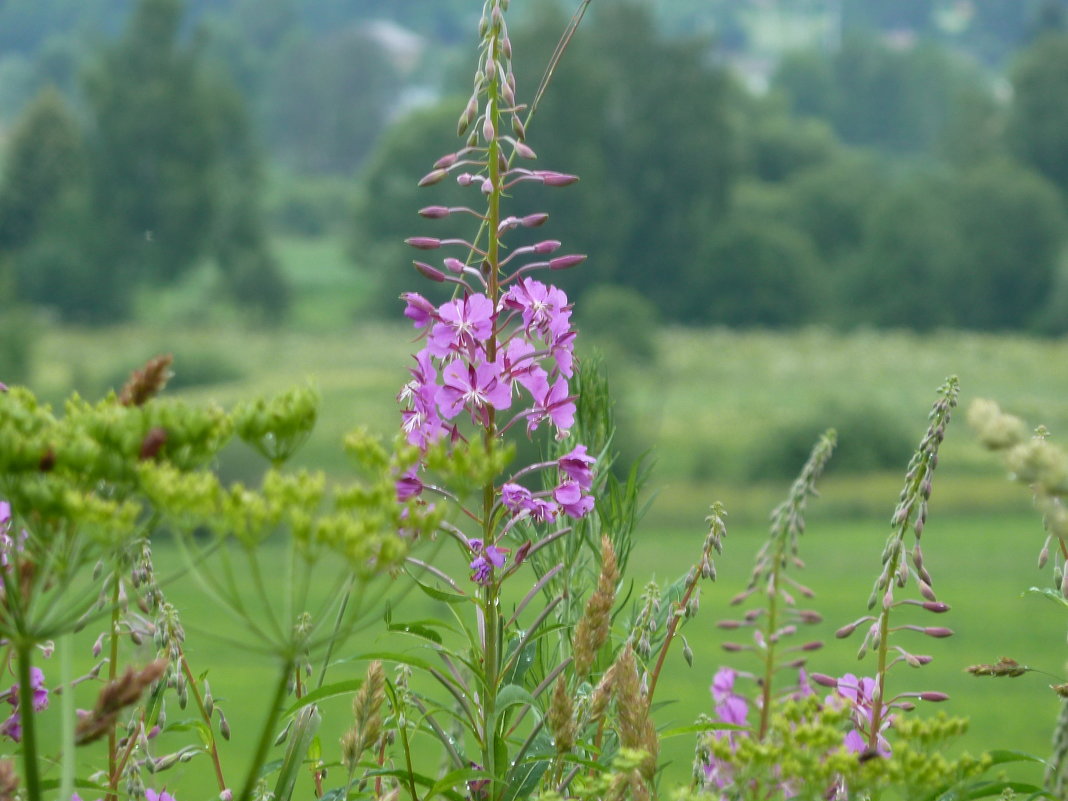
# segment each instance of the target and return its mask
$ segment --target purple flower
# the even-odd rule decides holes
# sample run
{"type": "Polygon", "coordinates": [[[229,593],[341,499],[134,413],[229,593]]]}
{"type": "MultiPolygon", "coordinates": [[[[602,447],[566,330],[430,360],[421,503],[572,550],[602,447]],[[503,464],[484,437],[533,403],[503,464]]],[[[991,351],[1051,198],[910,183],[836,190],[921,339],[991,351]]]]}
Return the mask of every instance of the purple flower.
{"type": "MultiPolygon", "coordinates": [[[[867,750],[874,717],[874,693],[877,688],[876,680],[868,677],[859,678],[849,672],[836,680],[836,695],[828,696],[826,704],[839,704],[844,700],[851,708],[851,717],[855,728],[846,735],[844,743],[849,750],[859,753],[867,750]]],[[[887,757],[891,754],[890,744],[883,734],[892,721],[887,705],[883,703],[880,718],[880,725],[876,740],[876,751],[880,756],[887,757]]]]}
{"type": "Polygon", "coordinates": [[[588,489],[592,486],[593,476],[591,469],[592,465],[596,463],[596,459],[588,455],[586,447],[580,444],[559,459],[559,469],[584,489],[588,489]]]}
{"type": "Polygon", "coordinates": [[[424,449],[445,435],[446,429],[437,412],[437,400],[440,389],[435,384],[418,387],[411,399],[413,406],[402,411],[402,427],[405,432],[408,443],[424,449]]]}
{"type": "Polygon", "coordinates": [[[452,361],[445,367],[442,386],[438,397],[440,409],[447,420],[453,418],[465,407],[469,409],[473,421],[485,420],[488,405],[498,409],[505,409],[511,404],[511,385],[501,374],[500,368],[497,363],[483,362],[477,365],[470,365],[460,361],[452,361]]]}
{"type": "Polygon", "coordinates": [[[546,382],[534,393],[535,399],[535,404],[527,414],[528,420],[527,426],[528,434],[533,432],[542,421],[549,419],[556,427],[560,435],[565,435],[574,423],[576,408],[574,401],[568,394],[569,390],[566,379],[560,377],[551,386],[546,382]]]}
{"type": "Polygon", "coordinates": [[[174,797],[165,791],[157,791],[147,787],[145,790],[146,801],[175,801],[174,797]]]}
{"type": "Polygon", "coordinates": [[[559,508],[557,504],[542,497],[536,497],[526,488],[514,483],[507,483],[502,486],[501,493],[501,499],[506,508],[516,514],[526,511],[533,520],[540,522],[553,522],[559,514],[559,508]]]}
{"type": "Polygon", "coordinates": [[[570,330],[571,309],[568,307],[566,293],[555,287],[530,278],[522,278],[503,296],[502,301],[504,307],[520,311],[526,328],[528,332],[538,331],[547,342],[562,336],[570,330]]]}
{"type": "Polygon", "coordinates": [[[404,315],[413,321],[416,328],[426,327],[431,321],[437,318],[437,311],[435,306],[423,296],[417,293],[404,293],[400,298],[406,302],[404,315]]]}
{"type": "Polygon", "coordinates": [[[493,545],[485,546],[481,539],[469,539],[468,544],[475,557],[469,564],[473,572],[471,577],[473,581],[484,586],[491,581],[494,567],[500,568],[504,566],[507,556],[507,549],[503,549],[493,545]]]}
{"type": "Polygon", "coordinates": [[[564,481],[553,491],[553,497],[567,515],[575,519],[582,518],[594,508],[594,500],[592,496],[583,494],[582,489],[576,481],[564,481]]]}
{"type": "Polygon", "coordinates": [[[408,471],[396,480],[396,496],[398,502],[404,502],[419,495],[422,491],[424,485],[414,471],[408,471]]]}
{"type": "Polygon", "coordinates": [[[503,371],[515,382],[534,395],[537,389],[546,385],[548,376],[545,370],[539,365],[535,356],[536,350],[534,346],[519,336],[510,340],[503,351],[503,371]]]}
{"type": "Polygon", "coordinates": [[[473,353],[477,344],[489,338],[493,331],[494,308],[492,302],[483,294],[476,294],[445,303],[438,310],[438,317],[440,321],[433,326],[430,337],[430,349],[434,356],[444,357],[451,353],[462,352],[473,353]]]}

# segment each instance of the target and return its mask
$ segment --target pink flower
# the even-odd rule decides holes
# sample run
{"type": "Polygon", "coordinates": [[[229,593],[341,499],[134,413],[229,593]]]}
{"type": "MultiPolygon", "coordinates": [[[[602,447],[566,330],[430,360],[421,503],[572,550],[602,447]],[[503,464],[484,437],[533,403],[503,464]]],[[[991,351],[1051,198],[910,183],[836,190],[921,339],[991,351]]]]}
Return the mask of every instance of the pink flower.
{"type": "Polygon", "coordinates": [[[432,354],[440,358],[452,353],[466,352],[472,354],[479,343],[488,339],[493,331],[494,308],[492,302],[483,294],[476,294],[445,303],[438,310],[439,322],[432,327],[430,338],[430,347],[432,354]]]}
{"type": "Polygon", "coordinates": [[[566,514],[575,519],[582,518],[594,508],[594,500],[592,496],[583,494],[582,489],[576,481],[564,481],[553,492],[554,498],[566,514]]]}
{"type": "Polygon", "coordinates": [[[580,444],[559,459],[559,469],[584,489],[588,489],[592,486],[593,478],[591,467],[596,463],[596,459],[588,455],[586,447],[580,444]]]}
{"type": "Polygon", "coordinates": [[[535,404],[527,414],[528,418],[527,427],[528,433],[532,433],[542,421],[549,419],[558,430],[560,435],[564,435],[573,426],[576,407],[572,397],[568,396],[569,389],[566,379],[560,377],[551,386],[545,383],[535,393],[535,404]]]}
{"type": "Polygon", "coordinates": [[[488,405],[498,409],[506,409],[511,403],[511,387],[509,382],[502,377],[500,367],[495,363],[483,362],[477,365],[470,365],[460,361],[452,361],[445,367],[442,386],[438,397],[439,407],[446,419],[454,418],[465,406],[470,411],[473,421],[485,420],[488,405]]]}

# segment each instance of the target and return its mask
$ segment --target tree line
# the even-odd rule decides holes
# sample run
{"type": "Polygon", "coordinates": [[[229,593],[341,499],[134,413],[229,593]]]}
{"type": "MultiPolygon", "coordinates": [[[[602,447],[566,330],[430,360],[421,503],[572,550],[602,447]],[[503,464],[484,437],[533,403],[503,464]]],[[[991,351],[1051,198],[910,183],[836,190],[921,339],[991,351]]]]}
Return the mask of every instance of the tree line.
{"type": "MultiPolygon", "coordinates": [[[[642,4],[626,4],[594,16],[572,44],[531,129],[531,141],[546,162],[582,175],[585,184],[565,197],[541,196],[559,237],[590,256],[589,262],[560,281],[573,296],[603,294],[605,286],[625,287],[669,321],[687,324],[778,327],[817,323],[848,327],[863,325],[915,328],[1026,329],[1060,333],[1065,327],[1065,194],[1068,190],[1068,113],[1058,99],[1068,93],[1068,36],[1055,28],[1038,33],[1009,71],[1009,100],[974,62],[932,43],[898,49],[871,35],[849,36],[837,49],[800,52],[783,60],[766,95],[751,94],[727,74],[710,42],[662,37],[642,4]]],[[[393,244],[420,229],[404,212],[426,196],[415,188],[427,152],[445,152],[455,145],[441,139],[442,117],[464,105],[460,99],[395,125],[365,172],[354,235],[359,258],[380,270],[385,303],[411,280],[398,266],[411,258],[393,244]]],[[[521,96],[529,97],[563,21],[548,11],[515,38],[521,96]]],[[[435,202],[462,204],[464,190],[435,188],[435,202]]]]}

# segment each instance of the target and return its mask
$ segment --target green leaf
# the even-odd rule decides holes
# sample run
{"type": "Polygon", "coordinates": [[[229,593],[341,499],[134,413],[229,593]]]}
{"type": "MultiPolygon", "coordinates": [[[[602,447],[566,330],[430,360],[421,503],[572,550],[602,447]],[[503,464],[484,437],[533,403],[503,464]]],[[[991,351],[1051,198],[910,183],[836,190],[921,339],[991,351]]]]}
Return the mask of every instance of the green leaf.
{"type": "Polygon", "coordinates": [[[431,586],[415,580],[416,585],[426,594],[432,598],[450,604],[466,602],[470,600],[469,596],[445,591],[431,586]]]}
{"type": "MultiPolygon", "coordinates": [[[[520,682],[535,660],[537,651],[537,641],[532,637],[526,644],[502,678],[506,684],[516,684],[520,682]]],[[[508,645],[508,649],[504,660],[505,664],[512,658],[522,639],[524,632],[518,632],[518,636],[512,638],[508,645]]]]}
{"type": "Polygon", "coordinates": [[[991,766],[1013,762],[1030,762],[1045,765],[1045,760],[1039,757],[1029,753],[1015,750],[997,749],[987,752],[991,766]]]}
{"type": "Polygon", "coordinates": [[[673,728],[665,730],[659,733],[659,739],[665,739],[682,735],[712,731],[727,730],[746,730],[750,728],[746,726],[715,722],[711,722],[703,724],[696,724],[673,728]]]}
{"type": "Polygon", "coordinates": [[[363,683],[363,678],[356,678],[325,685],[307,694],[302,697],[283,713],[283,717],[287,717],[304,707],[324,699],[356,691],[363,683]]]}
{"type": "Polygon", "coordinates": [[[484,772],[469,767],[455,770],[438,779],[436,783],[430,788],[424,797],[424,801],[428,801],[435,796],[453,788],[458,784],[485,778],[484,772]]]}
{"type": "MultiPolygon", "coordinates": [[[[420,786],[431,788],[435,786],[437,782],[432,778],[418,773],[395,769],[369,770],[366,775],[370,779],[379,776],[389,776],[397,778],[404,785],[408,785],[409,779],[420,786]]],[[[461,794],[452,791],[438,790],[437,792],[452,801],[462,801],[467,797],[467,793],[461,794]]]]}
{"type": "Polygon", "coordinates": [[[496,716],[498,720],[504,711],[512,706],[519,705],[524,705],[529,706],[537,713],[536,702],[532,695],[523,687],[514,684],[510,684],[503,687],[497,695],[496,702],[496,716]]]}
{"type": "Polygon", "coordinates": [[[548,768],[555,751],[551,738],[543,729],[534,739],[528,750],[529,756],[512,767],[508,774],[507,787],[501,801],[517,801],[528,797],[537,787],[543,775],[548,768]]]}
{"type": "Polygon", "coordinates": [[[312,705],[301,710],[294,723],[275,787],[274,796],[277,801],[288,801],[292,797],[296,782],[314,740],[321,718],[316,706],[312,705]]]}
{"type": "Polygon", "coordinates": [[[425,621],[413,621],[404,623],[391,623],[386,627],[390,631],[399,631],[417,636],[440,645],[442,641],[441,635],[425,624],[425,621]]]}
{"type": "Polygon", "coordinates": [[[1059,591],[1051,588],[1044,588],[1032,587],[1027,591],[1029,592],[1041,595],[1054,602],[1062,606],[1068,607],[1068,599],[1065,599],[1059,591]]]}

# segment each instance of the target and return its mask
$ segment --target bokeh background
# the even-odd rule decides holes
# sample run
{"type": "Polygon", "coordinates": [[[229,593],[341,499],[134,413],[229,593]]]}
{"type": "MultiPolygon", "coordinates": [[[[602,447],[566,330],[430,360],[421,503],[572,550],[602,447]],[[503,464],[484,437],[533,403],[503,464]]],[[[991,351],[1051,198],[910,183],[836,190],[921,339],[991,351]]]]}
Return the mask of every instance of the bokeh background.
{"type": "MultiPolygon", "coordinates": [[[[960,375],[963,403],[986,396],[1059,437],[1068,425],[1068,226],[1068,7],[1052,0],[594,0],[527,134],[544,167],[580,174],[582,182],[563,192],[516,192],[516,210],[551,212],[547,233],[590,260],[557,278],[576,305],[582,353],[602,352],[615,393],[622,465],[650,456],[649,505],[632,562],[634,586],[676,578],[698,556],[708,503],[724,500],[732,523],[719,581],[686,631],[695,665],[673,664],[670,687],[682,702],[659,711],[663,723],[685,724],[711,707],[706,688],[721,659],[714,621],[729,615],[725,601],[743,587],[767,518],[821,430],[834,426],[841,442],[805,534],[806,578],[831,631],[862,613],[906,464],[942,378],[960,375]]],[[[455,185],[416,189],[435,158],[458,147],[453,132],[471,89],[480,2],[466,0],[8,0],[0,4],[0,376],[58,403],[73,390],[94,399],[121,385],[129,371],[161,351],[176,355],[170,392],[222,404],[310,379],[323,393],[322,421],[298,460],[344,474],[340,435],[358,424],[390,435],[398,423],[394,400],[414,345],[396,297],[404,291],[434,292],[414,271],[403,238],[445,231],[415,216],[417,207],[466,199],[455,185]]],[[[958,637],[915,646],[936,656],[934,666],[898,680],[902,689],[945,689],[954,696],[946,709],[976,722],[959,748],[1020,747],[1044,755],[1059,703],[1047,688],[1065,672],[1065,620],[1051,603],[1023,591],[1050,579],[1034,565],[1044,535],[1024,489],[1012,485],[957,415],[944,450],[925,536],[927,561],[958,637]],[[963,676],[964,666],[1006,655],[1050,672],[998,683],[963,676]]],[[[213,665],[213,685],[234,721],[258,716],[254,660],[196,631],[210,629],[212,611],[193,589],[174,583],[188,597],[191,658],[213,665]]],[[[575,6],[546,0],[513,0],[511,25],[520,99],[529,99],[575,6]]],[[[861,672],[849,644],[833,642],[811,662],[822,673],[861,672]]],[[[261,466],[236,444],[220,464],[227,479],[254,480],[261,466]]],[[[670,778],[685,780],[692,743],[676,738],[670,778]]]]}

